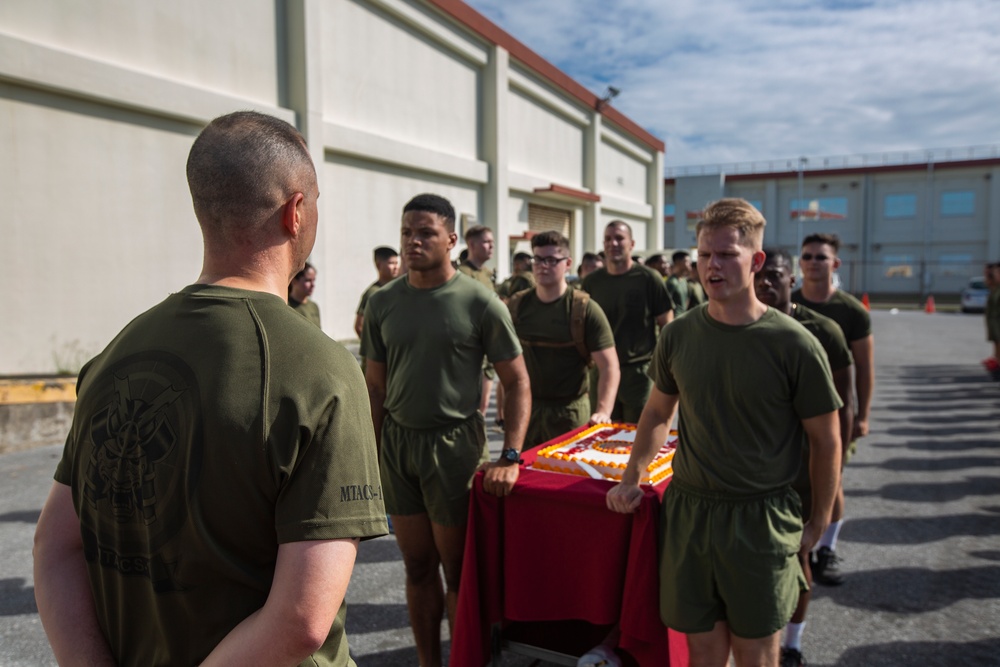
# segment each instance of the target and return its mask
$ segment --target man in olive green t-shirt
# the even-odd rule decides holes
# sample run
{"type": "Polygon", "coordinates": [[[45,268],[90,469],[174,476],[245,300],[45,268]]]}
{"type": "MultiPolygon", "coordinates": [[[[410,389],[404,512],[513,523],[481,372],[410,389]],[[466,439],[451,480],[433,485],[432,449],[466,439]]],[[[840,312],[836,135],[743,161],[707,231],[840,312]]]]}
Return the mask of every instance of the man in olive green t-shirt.
{"type": "Polygon", "coordinates": [[[607,224],[604,234],[605,267],[588,274],[581,286],[602,308],[613,330],[621,377],[612,418],[632,423],[636,422],[648,397],[652,383],[646,372],[655,347],[658,330],[673,318],[673,306],[662,277],[657,272],[633,261],[632,252],[635,245],[630,225],[620,220],[607,224]]]}
{"type": "MultiPolygon", "coordinates": [[[[850,442],[853,411],[851,403],[853,359],[842,331],[836,322],[792,301],[791,295],[795,280],[792,258],[785,250],[764,248],[766,259],[763,268],[755,275],[755,289],[757,297],[761,302],[795,319],[814,335],[826,353],[835,387],[843,405],[838,411],[841,439],[842,463],[850,442]]],[[[798,605],[786,629],[782,652],[782,664],[795,665],[805,664],[801,648],[801,641],[805,626],[805,619],[810,599],[810,591],[805,591],[800,595],[798,605]]],[[[811,501],[808,465],[808,442],[804,442],[803,464],[796,482],[793,487],[802,499],[804,517],[809,516],[811,501]]],[[[809,584],[812,584],[811,568],[808,555],[801,554],[803,571],[809,584]]],[[[842,507],[844,486],[840,485],[835,503],[834,516],[838,504],[842,507]]]]}
{"type": "MultiPolygon", "coordinates": [[[[483,225],[475,225],[466,230],[464,238],[467,246],[467,257],[458,265],[458,271],[476,280],[492,291],[496,291],[495,274],[493,270],[486,268],[485,264],[492,258],[494,250],[494,239],[492,229],[483,225]]],[[[485,414],[488,407],[493,386],[493,380],[495,376],[494,367],[485,360],[481,371],[482,377],[480,411],[485,414]]],[[[498,425],[500,424],[499,417],[503,412],[502,407],[498,405],[498,425]]]]}
{"type": "Polygon", "coordinates": [[[360,339],[362,333],[365,307],[370,296],[380,288],[398,276],[400,267],[399,257],[396,250],[387,246],[379,246],[373,250],[373,259],[378,276],[376,281],[369,286],[361,296],[355,317],[354,330],[360,339]]]}
{"type": "Polygon", "coordinates": [[[515,294],[509,304],[531,382],[532,410],[524,446],[532,447],[583,425],[609,422],[619,377],[618,363],[612,331],[599,305],[583,293],[568,287],[565,276],[572,263],[568,239],[556,230],[536,234],[532,239],[537,284],[535,288],[515,294]],[[588,363],[592,359],[600,372],[597,407],[593,414],[590,409],[588,363]],[[584,338],[579,343],[573,336],[584,338]]]}
{"type": "Polygon", "coordinates": [[[372,295],[366,308],[361,353],[367,360],[366,376],[375,431],[381,447],[381,468],[388,509],[404,560],[408,608],[420,665],[441,664],[440,622],[445,608],[453,632],[464,550],[469,491],[476,468],[484,470],[483,490],[500,497],[509,494],[519,475],[518,464],[530,407],[529,379],[508,311],[493,291],[455,270],[449,258],[456,241],[454,209],[446,199],[430,193],[413,197],[404,207],[401,228],[401,249],[409,272],[372,295]],[[494,365],[506,392],[507,427],[500,461],[488,464],[484,422],[479,407],[480,371],[485,355],[494,365]],[[444,590],[438,567],[444,570],[444,590]]]}
{"type": "MultiPolygon", "coordinates": [[[[802,286],[791,295],[793,301],[833,320],[840,326],[850,347],[854,361],[855,376],[853,389],[857,400],[847,458],[852,454],[856,441],[867,436],[874,388],[874,343],[870,316],[866,308],[852,295],[834,286],[834,273],[841,264],[839,257],[840,239],[836,234],[811,234],[803,240],[800,262],[803,281],[802,286]]],[[[836,550],[838,537],[843,524],[845,507],[842,501],[835,505],[831,523],[826,533],[820,540],[812,561],[812,569],[815,580],[820,584],[835,586],[843,582],[836,550]]]]}
{"type": "Polygon", "coordinates": [[[41,620],[59,664],[118,665],[353,665],[344,631],[344,599],[360,539],[387,534],[375,445],[361,372],[348,352],[286,306],[288,281],[302,268],[314,242],[318,219],[316,174],[303,137],[288,123],[256,112],[240,112],[212,120],[193,143],[187,163],[188,181],[204,240],[204,266],[199,280],[133,320],[80,374],[74,418],[52,490],[39,518],[35,541],[35,594],[41,620]]]}
{"type": "Polygon", "coordinates": [[[513,262],[513,272],[497,289],[497,293],[505,300],[515,293],[535,287],[536,281],[533,271],[532,262],[532,256],[524,252],[519,252],[514,255],[513,262]]]}
{"type": "Polygon", "coordinates": [[[315,287],[317,272],[315,268],[307,262],[303,268],[297,273],[288,286],[288,304],[298,313],[317,327],[321,328],[320,312],[317,304],[310,299],[315,287]]]}
{"type": "Polygon", "coordinates": [[[639,475],[665,441],[679,405],[679,441],[673,461],[674,475],[662,502],[663,537],[660,567],[661,618],[670,628],[686,633],[692,664],[724,665],[732,652],[738,666],[778,663],[780,632],[791,617],[805,583],[798,554],[808,553],[825,529],[838,485],[840,452],[837,413],[840,406],[823,349],[801,324],[756,300],[752,279],[763,265],[763,215],[743,199],[722,199],[706,207],[697,228],[698,253],[709,302],[668,324],[660,334],[652,369],[655,385],[639,421],[633,450],[621,483],[608,491],[608,508],[621,512],[635,512],[644,494],[638,485],[639,475]],[[798,497],[791,489],[801,462],[802,440],[809,437],[812,512],[803,525],[798,497]]]}

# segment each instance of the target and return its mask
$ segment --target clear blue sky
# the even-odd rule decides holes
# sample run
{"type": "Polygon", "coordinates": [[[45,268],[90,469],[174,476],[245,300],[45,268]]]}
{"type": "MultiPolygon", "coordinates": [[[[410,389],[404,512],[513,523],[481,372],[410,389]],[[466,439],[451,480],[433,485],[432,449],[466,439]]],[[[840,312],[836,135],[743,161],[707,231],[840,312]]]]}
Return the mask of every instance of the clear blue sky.
{"type": "Polygon", "coordinates": [[[466,0],[470,5],[598,95],[610,84],[622,90],[614,106],[667,143],[667,167],[811,156],[815,157],[1000,144],[1000,0],[614,0],[466,0]]]}

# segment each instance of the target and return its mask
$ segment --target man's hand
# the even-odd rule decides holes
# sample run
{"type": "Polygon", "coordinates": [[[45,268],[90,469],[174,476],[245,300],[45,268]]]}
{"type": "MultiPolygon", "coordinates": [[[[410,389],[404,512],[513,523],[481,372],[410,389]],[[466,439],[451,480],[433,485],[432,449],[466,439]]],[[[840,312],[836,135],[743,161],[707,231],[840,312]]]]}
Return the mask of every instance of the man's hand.
{"type": "Polygon", "coordinates": [[[606,423],[611,423],[611,418],[609,414],[602,412],[595,412],[590,416],[589,423],[590,425],[594,425],[606,423]]]}
{"type": "Polygon", "coordinates": [[[800,546],[800,554],[808,555],[818,543],[823,534],[828,526],[828,523],[820,525],[813,521],[808,521],[804,524],[800,546]]]}
{"type": "Polygon", "coordinates": [[[513,463],[486,462],[477,469],[485,472],[483,486],[485,492],[498,497],[502,497],[510,494],[519,477],[520,465],[513,463]]]}
{"type": "Polygon", "coordinates": [[[644,494],[637,484],[631,484],[619,483],[610,489],[606,496],[606,503],[608,508],[613,511],[621,513],[633,513],[639,506],[644,494]]]}
{"type": "Polygon", "coordinates": [[[856,417],[853,424],[852,435],[852,441],[866,436],[869,434],[869,424],[867,419],[863,419],[856,417]]]}

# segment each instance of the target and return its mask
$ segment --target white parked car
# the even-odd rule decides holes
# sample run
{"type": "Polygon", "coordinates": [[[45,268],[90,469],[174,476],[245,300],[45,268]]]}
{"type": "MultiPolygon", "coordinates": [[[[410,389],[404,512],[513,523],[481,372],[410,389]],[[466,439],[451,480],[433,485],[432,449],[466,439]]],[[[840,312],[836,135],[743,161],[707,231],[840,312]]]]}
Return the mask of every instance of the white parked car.
{"type": "Polygon", "coordinates": [[[961,308],[962,312],[984,312],[988,297],[990,292],[983,278],[973,278],[969,280],[967,287],[962,290],[961,297],[961,308]]]}

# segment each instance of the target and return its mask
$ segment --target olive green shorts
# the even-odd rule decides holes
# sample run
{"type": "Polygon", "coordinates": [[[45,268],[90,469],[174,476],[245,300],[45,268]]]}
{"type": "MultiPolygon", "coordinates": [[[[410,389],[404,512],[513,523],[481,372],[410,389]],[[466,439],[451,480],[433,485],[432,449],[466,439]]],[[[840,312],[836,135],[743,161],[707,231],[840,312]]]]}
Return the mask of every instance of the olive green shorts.
{"type": "Polygon", "coordinates": [[[477,413],[465,420],[439,429],[407,429],[386,416],[382,432],[380,468],[386,512],[391,515],[409,515],[426,513],[433,523],[446,526],[459,526],[467,522],[468,502],[472,479],[478,466],[489,459],[483,416],[477,413]]]}
{"type": "Polygon", "coordinates": [[[569,401],[559,402],[533,398],[529,423],[524,442],[524,449],[530,448],[573,430],[589,422],[590,414],[590,398],[585,394],[577,398],[569,401]]]}
{"type": "Polygon", "coordinates": [[[620,370],[621,374],[617,396],[611,416],[614,421],[622,421],[628,423],[637,423],[651,392],[653,381],[648,375],[649,361],[641,363],[622,366],[620,370]]]}
{"type": "Polygon", "coordinates": [[[752,496],[737,497],[694,490],[674,480],[664,495],[661,513],[660,604],[662,621],[670,628],[688,634],[711,631],[718,620],[727,622],[732,633],[742,638],[753,639],[771,636],[785,626],[794,612],[800,593],[808,589],[797,555],[802,535],[801,509],[798,496],[789,488],[752,496]]]}
{"type": "Polygon", "coordinates": [[[496,373],[494,365],[485,358],[484,357],[483,370],[483,374],[484,378],[493,381],[496,377],[496,373]]]}

